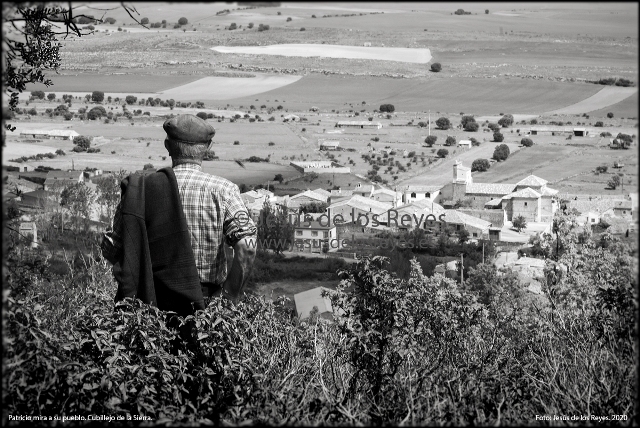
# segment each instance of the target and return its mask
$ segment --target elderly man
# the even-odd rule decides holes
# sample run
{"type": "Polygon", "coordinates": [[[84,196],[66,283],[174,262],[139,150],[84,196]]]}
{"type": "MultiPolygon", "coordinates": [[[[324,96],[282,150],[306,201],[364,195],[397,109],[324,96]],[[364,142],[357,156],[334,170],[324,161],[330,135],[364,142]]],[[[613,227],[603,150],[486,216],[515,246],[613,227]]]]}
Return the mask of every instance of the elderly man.
{"type": "Polygon", "coordinates": [[[211,297],[219,294],[234,300],[241,294],[254,261],[256,229],[241,199],[237,186],[228,180],[202,172],[202,161],[211,144],[215,131],[211,125],[196,116],[184,114],[168,120],[162,125],[166,133],[165,146],[172,159],[172,168],[164,168],[147,176],[133,174],[121,181],[122,197],[115,214],[112,229],[105,233],[101,246],[103,256],[114,265],[113,271],[118,283],[117,301],[127,297],[136,297],[161,309],[187,315],[205,307],[211,297]],[[233,263],[228,273],[224,242],[234,249],[233,263]]]}

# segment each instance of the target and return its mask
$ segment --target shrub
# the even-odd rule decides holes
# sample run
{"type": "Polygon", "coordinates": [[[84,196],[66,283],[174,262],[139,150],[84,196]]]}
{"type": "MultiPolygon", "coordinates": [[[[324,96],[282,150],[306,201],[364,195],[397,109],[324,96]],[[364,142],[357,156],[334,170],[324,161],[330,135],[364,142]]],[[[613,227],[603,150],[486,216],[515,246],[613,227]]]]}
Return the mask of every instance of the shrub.
{"type": "Polygon", "coordinates": [[[534,125],[538,123],[537,119],[531,119],[529,123],[532,125],[534,125]]]}
{"type": "Polygon", "coordinates": [[[237,27],[236,23],[231,23],[228,28],[228,30],[233,30],[237,29],[237,27]]]}
{"type": "Polygon", "coordinates": [[[454,146],[456,144],[456,140],[455,137],[451,136],[448,136],[445,142],[445,145],[448,146],[454,146]]]}
{"type": "Polygon", "coordinates": [[[437,140],[437,136],[433,135],[432,135],[425,138],[425,143],[430,147],[434,145],[437,140]]]}
{"type": "Polygon", "coordinates": [[[147,25],[149,23],[149,19],[146,17],[145,17],[141,19],[140,22],[143,25],[147,25]]]}
{"type": "Polygon", "coordinates": [[[608,112],[607,115],[607,117],[611,119],[612,118],[614,117],[614,113],[610,112],[608,112]]]}
{"type": "Polygon", "coordinates": [[[237,140],[235,141],[234,141],[233,145],[238,145],[241,143],[237,140]]]}
{"type": "Polygon", "coordinates": [[[621,183],[621,177],[616,174],[615,176],[614,174],[608,182],[608,187],[611,189],[615,190],[621,183]]]}
{"type": "Polygon", "coordinates": [[[604,125],[602,121],[597,121],[594,125],[594,127],[603,127],[604,125]]]}
{"type": "Polygon", "coordinates": [[[533,145],[533,141],[529,138],[523,138],[521,141],[521,145],[525,146],[526,147],[531,147],[533,145]]]}
{"type": "Polygon", "coordinates": [[[468,122],[464,127],[464,130],[468,132],[477,132],[479,128],[479,126],[477,122],[473,121],[472,122],[468,122]]]}
{"type": "Polygon", "coordinates": [[[498,142],[502,142],[504,139],[504,137],[502,133],[498,132],[494,132],[493,137],[493,141],[498,142]]]}
{"type": "Polygon", "coordinates": [[[138,98],[132,95],[127,95],[125,98],[126,103],[130,105],[132,105],[136,103],[138,98]]]}
{"type": "Polygon", "coordinates": [[[306,30],[305,27],[301,27],[300,30],[301,31],[305,31],[306,30]]]}
{"type": "Polygon", "coordinates": [[[286,22],[288,22],[292,21],[292,18],[291,17],[287,17],[286,22]]]}
{"type": "Polygon", "coordinates": [[[432,65],[431,63],[431,68],[430,68],[432,72],[440,72],[442,68],[441,64],[439,63],[433,63],[432,65]]]}
{"type": "Polygon", "coordinates": [[[501,144],[497,146],[496,145],[492,158],[498,161],[502,161],[507,159],[510,153],[509,147],[505,144],[501,144]]]}
{"type": "Polygon", "coordinates": [[[269,141],[268,146],[273,146],[276,144],[274,142],[270,142],[269,141]]]}
{"type": "Polygon", "coordinates": [[[436,124],[439,129],[446,130],[450,128],[451,124],[448,118],[444,117],[439,117],[441,118],[437,119],[436,124]]]}
{"type": "Polygon", "coordinates": [[[486,171],[490,168],[490,164],[489,160],[485,159],[477,159],[472,162],[471,170],[472,172],[477,171],[482,172],[486,171]]]}
{"type": "Polygon", "coordinates": [[[449,153],[450,152],[446,149],[442,148],[437,151],[437,156],[441,158],[445,158],[449,153]]]}
{"type": "Polygon", "coordinates": [[[608,170],[608,166],[604,165],[600,166],[597,166],[596,168],[596,172],[599,173],[606,173],[608,170]]]}
{"type": "Polygon", "coordinates": [[[195,115],[198,117],[204,120],[208,119],[209,117],[209,115],[207,113],[203,112],[199,112],[195,115]]]}
{"type": "Polygon", "coordinates": [[[38,99],[42,100],[45,98],[45,94],[44,91],[37,90],[35,91],[31,91],[31,96],[38,99]]]}
{"type": "Polygon", "coordinates": [[[69,112],[65,113],[64,114],[64,119],[68,121],[72,119],[73,118],[73,114],[69,112]]]}
{"type": "Polygon", "coordinates": [[[609,137],[613,135],[610,132],[606,131],[605,132],[601,132],[600,135],[602,137],[609,137]]]}
{"type": "Polygon", "coordinates": [[[188,22],[187,18],[183,17],[181,17],[180,19],[179,17],[178,24],[182,26],[183,25],[187,25],[188,23],[188,22]]]}
{"type": "Polygon", "coordinates": [[[379,109],[380,112],[394,113],[395,109],[394,105],[390,104],[382,104],[379,109]]]}

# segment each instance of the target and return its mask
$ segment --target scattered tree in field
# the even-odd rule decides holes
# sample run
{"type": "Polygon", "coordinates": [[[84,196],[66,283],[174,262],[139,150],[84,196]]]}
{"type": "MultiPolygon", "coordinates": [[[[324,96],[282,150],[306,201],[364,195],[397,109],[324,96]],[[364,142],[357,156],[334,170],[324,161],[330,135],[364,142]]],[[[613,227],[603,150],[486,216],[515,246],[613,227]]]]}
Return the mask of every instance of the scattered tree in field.
{"type": "Polygon", "coordinates": [[[621,180],[620,176],[614,174],[608,182],[608,184],[609,188],[614,190],[621,184],[621,180]]]}
{"type": "Polygon", "coordinates": [[[91,97],[92,101],[100,103],[104,101],[104,92],[100,91],[93,91],[92,95],[91,97]]]}
{"type": "Polygon", "coordinates": [[[152,170],[156,168],[150,163],[148,163],[143,166],[143,170],[152,170]]]}
{"type": "Polygon", "coordinates": [[[480,140],[479,142],[476,138],[472,137],[471,139],[470,137],[470,140],[472,144],[472,146],[479,146],[480,144],[480,140]]]}
{"type": "Polygon", "coordinates": [[[259,32],[266,31],[270,29],[270,26],[268,25],[263,24],[259,24],[258,30],[259,32]]]}
{"type": "Polygon", "coordinates": [[[188,23],[188,22],[187,18],[183,17],[182,17],[178,20],[178,24],[182,26],[183,25],[187,25],[188,23]]]}
{"type": "Polygon", "coordinates": [[[504,137],[502,133],[498,132],[494,132],[493,137],[493,141],[498,142],[502,142],[504,139],[504,137]]]}
{"type": "Polygon", "coordinates": [[[428,126],[427,122],[421,121],[416,124],[421,128],[426,127],[428,126]]]}
{"type": "Polygon", "coordinates": [[[382,104],[379,109],[380,112],[386,112],[391,113],[395,111],[395,109],[394,105],[390,104],[382,104]]]}
{"type": "Polygon", "coordinates": [[[273,179],[274,181],[278,181],[281,185],[284,180],[284,178],[282,174],[276,174],[273,179]]]}
{"type": "Polygon", "coordinates": [[[468,132],[477,132],[479,128],[479,127],[478,123],[474,121],[470,121],[469,123],[468,121],[464,127],[464,130],[468,132]]]}
{"type": "Polygon", "coordinates": [[[456,140],[455,137],[449,135],[445,141],[445,145],[448,146],[453,146],[456,144],[456,140]]]}
{"type": "Polygon", "coordinates": [[[489,9],[486,9],[485,12],[485,14],[489,14],[489,9]]]}
{"type": "Polygon", "coordinates": [[[445,117],[441,117],[436,121],[436,125],[439,129],[446,130],[450,128],[451,124],[449,119],[445,117]]]}
{"type": "Polygon", "coordinates": [[[507,114],[503,116],[498,122],[499,125],[504,128],[507,128],[513,124],[514,120],[513,116],[511,114],[507,114]]]}
{"type": "Polygon", "coordinates": [[[141,19],[140,23],[143,25],[147,25],[149,23],[149,19],[146,17],[145,17],[141,19]]]}
{"type": "Polygon", "coordinates": [[[521,141],[521,145],[525,146],[526,147],[531,147],[533,145],[533,141],[529,138],[523,138],[521,141]]]}
{"type": "Polygon", "coordinates": [[[599,173],[606,173],[608,170],[608,166],[604,165],[600,166],[597,166],[596,168],[596,172],[599,173]]]}
{"type": "Polygon", "coordinates": [[[45,93],[44,91],[36,90],[37,91],[32,91],[31,94],[32,97],[37,98],[41,100],[45,98],[45,93]]]}
{"type": "Polygon", "coordinates": [[[85,151],[90,148],[91,139],[89,137],[80,135],[81,136],[78,136],[74,137],[73,141],[74,145],[82,149],[85,151]]]}
{"type": "Polygon", "coordinates": [[[441,64],[439,63],[433,63],[431,66],[431,71],[434,72],[440,72],[442,68],[441,64]]]}
{"type": "Polygon", "coordinates": [[[614,115],[612,112],[608,112],[607,115],[607,117],[611,119],[612,117],[613,119],[614,115]]]}
{"type": "Polygon", "coordinates": [[[198,117],[204,120],[206,120],[208,118],[208,114],[204,112],[199,112],[195,115],[198,117]]]}
{"type": "Polygon", "coordinates": [[[527,227],[527,222],[524,216],[520,215],[514,218],[513,218],[512,222],[513,228],[520,232],[527,227]]]}
{"type": "Polygon", "coordinates": [[[292,18],[290,17],[289,16],[286,20],[286,22],[288,22],[292,21],[292,18]]]}
{"type": "Polygon", "coordinates": [[[473,172],[477,171],[482,172],[486,171],[490,168],[490,164],[489,160],[485,159],[478,159],[474,160],[471,167],[471,171],[473,172]]]}
{"type": "Polygon", "coordinates": [[[509,147],[505,144],[501,144],[497,146],[496,145],[492,158],[498,161],[502,161],[507,159],[510,153],[509,147]]]}
{"type": "Polygon", "coordinates": [[[300,30],[301,31],[305,31],[306,30],[305,27],[301,27],[300,30]]]}
{"type": "Polygon", "coordinates": [[[254,23],[251,22],[246,26],[250,29],[252,29],[254,27],[254,23]]]}
{"type": "Polygon", "coordinates": [[[500,130],[500,126],[497,124],[493,123],[489,123],[487,126],[488,128],[494,132],[498,132],[500,130]]]}
{"type": "Polygon", "coordinates": [[[125,98],[126,103],[130,105],[132,105],[136,103],[138,98],[132,95],[127,95],[125,98]]]}
{"type": "Polygon", "coordinates": [[[433,135],[432,135],[425,138],[425,144],[426,144],[430,147],[432,147],[434,145],[437,140],[437,136],[433,135]]]}
{"type": "Polygon", "coordinates": [[[469,115],[463,115],[461,119],[461,125],[464,129],[469,123],[475,123],[476,121],[474,117],[469,115]]]}
{"type": "Polygon", "coordinates": [[[448,156],[449,152],[447,149],[442,148],[437,151],[437,156],[439,156],[441,158],[446,158],[444,157],[448,156]]]}
{"type": "Polygon", "coordinates": [[[55,93],[50,93],[47,95],[47,99],[50,101],[53,101],[56,97],[55,93]]]}

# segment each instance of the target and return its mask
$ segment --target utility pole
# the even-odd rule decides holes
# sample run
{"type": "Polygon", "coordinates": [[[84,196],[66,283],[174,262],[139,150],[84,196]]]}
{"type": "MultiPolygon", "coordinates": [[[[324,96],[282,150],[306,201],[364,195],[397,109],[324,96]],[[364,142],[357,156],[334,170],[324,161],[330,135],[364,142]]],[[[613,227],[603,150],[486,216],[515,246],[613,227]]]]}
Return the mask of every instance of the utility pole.
{"type": "Polygon", "coordinates": [[[464,286],[464,275],[463,268],[464,270],[463,259],[463,253],[461,253],[461,286],[464,286]]]}
{"type": "Polygon", "coordinates": [[[430,137],[430,111],[429,109],[428,124],[428,134],[430,137]]]}
{"type": "Polygon", "coordinates": [[[482,262],[484,265],[485,261],[485,249],[484,251],[485,243],[483,239],[482,244],[482,262]]]}

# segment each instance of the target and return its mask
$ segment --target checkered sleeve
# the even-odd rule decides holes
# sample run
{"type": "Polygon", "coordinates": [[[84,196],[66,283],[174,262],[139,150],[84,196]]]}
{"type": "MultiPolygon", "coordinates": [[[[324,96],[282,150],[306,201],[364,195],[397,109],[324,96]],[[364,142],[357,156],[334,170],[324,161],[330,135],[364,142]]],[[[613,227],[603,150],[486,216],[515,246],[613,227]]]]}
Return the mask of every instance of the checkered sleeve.
{"type": "Polygon", "coordinates": [[[113,221],[113,226],[104,233],[101,245],[102,256],[111,263],[114,264],[118,261],[121,255],[123,246],[122,239],[122,218],[121,209],[122,201],[117,206],[113,221]]]}
{"type": "Polygon", "coordinates": [[[229,187],[225,201],[225,208],[223,230],[226,243],[232,247],[240,240],[248,236],[257,236],[257,229],[246,208],[240,196],[239,190],[237,185],[233,184],[229,187]]]}

